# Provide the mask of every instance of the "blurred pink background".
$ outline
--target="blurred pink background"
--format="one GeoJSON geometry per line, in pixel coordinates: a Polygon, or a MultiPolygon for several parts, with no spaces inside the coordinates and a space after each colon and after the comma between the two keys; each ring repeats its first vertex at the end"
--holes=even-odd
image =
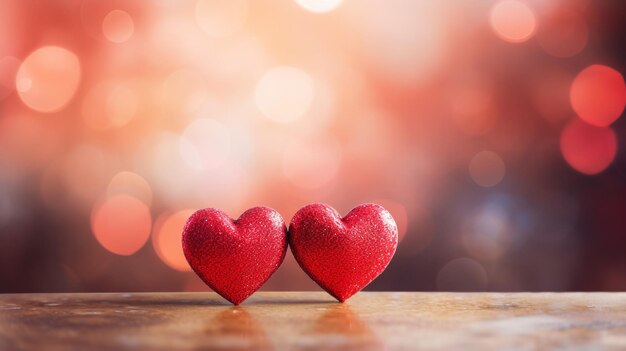
{"type": "MultiPolygon", "coordinates": [[[[326,202],[344,214],[359,203],[376,202],[386,207],[398,222],[401,240],[395,257],[385,272],[366,289],[375,290],[441,290],[496,291],[626,290],[626,123],[623,116],[625,97],[624,1],[559,0],[363,1],[348,0],[194,1],[0,0],[0,292],[113,291],[194,291],[207,289],[188,267],[180,247],[181,226],[194,209],[220,207],[235,218],[249,207],[264,205],[277,209],[288,222],[299,208],[311,202],[326,202]]],[[[263,288],[267,290],[317,290],[289,253],[283,265],[263,288]]]]}

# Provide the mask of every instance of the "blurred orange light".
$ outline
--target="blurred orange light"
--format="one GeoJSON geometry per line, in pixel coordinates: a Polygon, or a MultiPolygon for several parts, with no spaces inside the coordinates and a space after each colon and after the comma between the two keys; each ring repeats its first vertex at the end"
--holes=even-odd
{"type": "Polygon", "coordinates": [[[231,144],[231,137],[230,132],[224,124],[214,119],[204,118],[198,118],[191,122],[184,130],[181,140],[181,155],[184,161],[192,168],[198,170],[214,170],[228,160],[231,144]]]}
{"type": "Polygon", "coordinates": [[[234,34],[244,26],[248,15],[248,0],[231,0],[227,1],[215,0],[199,0],[196,5],[195,14],[196,21],[199,27],[208,35],[212,37],[225,37],[234,34]]]}
{"type": "Polygon", "coordinates": [[[210,98],[207,89],[207,83],[200,72],[187,69],[181,69],[173,72],[167,76],[160,87],[157,98],[164,108],[168,109],[168,113],[183,116],[195,114],[210,98]]]}
{"type": "Polygon", "coordinates": [[[72,98],[77,90],[81,74],[81,69],[79,60],[75,54],[63,48],[55,46],[46,46],[33,51],[21,64],[16,77],[16,88],[21,99],[26,105],[34,110],[42,112],[54,112],[65,106],[72,98]]]}
{"type": "Polygon", "coordinates": [[[444,10],[446,6],[443,1],[404,1],[401,6],[392,6],[386,1],[372,1],[363,6],[355,6],[350,9],[352,15],[347,18],[348,24],[353,26],[358,35],[354,41],[363,56],[381,76],[386,81],[403,89],[414,84],[427,82],[438,72],[445,68],[448,62],[449,38],[447,28],[449,18],[444,10]]]}
{"type": "Polygon", "coordinates": [[[314,93],[313,81],[309,75],[303,71],[295,67],[275,67],[263,75],[256,87],[255,96],[256,105],[264,116],[276,122],[291,122],[300,119],[308,110],[312,102],[314,93]]]}
{"type": "Polygon", "coordinates": [[[609,125],[619,118],[623,111],[626,103],[626,85],[623,76],[617,71],[607,66],[595,64],[588,67],[583,70],[577,75],[572,84],[570,92],[570,101],[574,110],[580,118],[589,123],[596,126],[604,127],[609,125]]]}
{"type": "Polygon", "coordinates": [[[132,17],[127,12],[120,10],[113,10],[106,15],[102,23],[102,30],[105,37],[110,41],[116,43],[123,43],[130,39],[134,32],[134,23],[132,17]]]}
{"type": "Polygon", "coordinates": [[[536,20],[533,12],[524,2],[513,0],[504,0],[495,4],[491,10],[490,23],[495,33],[502,39],[509,42],[516,43],[524,42],[531,38],[535,31],[536,27],[536,20]]]}
{"type": "Polygon", "coordinates": [[[283,157],[283,171],[287,178],[295,185],[304,189],[316,189],[325,185],[335,177],[339,169],[341,158],[341,147],[337,141],[330,138],[324,142],[312,143],[303,143],[299,141],[295,141],[285,149],[283,157]]]}
{"type": "Polygon", "coordinates": [[[92,230],[97,240],[104,248],[113,253],[120,255],[131,255],[138,251],[145,243],[150,235],[151,223],[151,217],[150,212],[147,206],[136,198],[126,195],[118,195],[107,198],[102,202],[95,205],[92,211],[91,218],[91,224],[92,230]]]}
{"type": "Polygon", "coordinates": [[[99,195],[105,187],[111,176],[108,171],[113,167],[111,155],[108,150],[91,144],[82,144],[74,147],[64,158],[61,162],[62,168],[62,177],[65,193],[82,205],[87,203],[91,205],[99,195]]]}
{"type": "Polygon", "coordinates": [[[8,165],[25,169],[32,167],[44,167],[50,164],[50,159],[55,157],[63,148],[63,136],[62,131],[58,128],[51,127],[48,123],[43,123],[37,114],[30,111],[24,111],[23,113],[17,114],[5,114],[0,117],[0,164],[0,176],[2,173],[2,169],[8,165]]]}
{"type": "Polygon", "coordinates": [[[557,57],[571,57],[581,52],[587,44],[589,35],[587,25],[584,19],[580,16],[573,12],[559,11],[545,18],[537,33],[537,38],[539,43],[548,54],[557,57]]]}
{"type": "Polygon", "coordinates": [[[577,119],[572,121],[563,129],[560,139],[560,147],[564,158],[571,167],[582,173],[591,175],[599,173],[603,171],[611,164],[615,157],[617,150],[617,137],[611,128],[592,126],[577,119]]]}
{"type": "Polygon", "coordinates": [[[328,12],[338,7],[342,2],[342,0],[295,0],[297,4],[307,10],[312,12],[319,13],[328,12]]]}
{"type": "Polygon", "coordinates": [[[125,194],[136,198],[148,206],[151,206],[152,196],[152,191],[150,186],[144,178],[134,172],[123,171],[116,174],[111,180],[107,188],[107,196],[111,197],[116,195],[125,194]]]}
{"type": "Polygon", "coordinates": [[[86,125],[93,129],[100,130],[116,127],[121,127],[129,123],[135,116],[137,109],[137,98],[133,91],[123,85],[110,82],[101,82],[90,90],[83,101],[82,110],[82,114],[86,125]]]}
{"type": "Polygon", "coordinates": [[[469,173],[473,180],[479,185],[485,187],[491,187],[497,185],[504,177],[506,170],[505,164],[499,155],[491,151],[481,151],[474,156],[470,162],[469,167],[469,173]]]}
{"type": "Polygon", "coordinates": [[[182,249],[181,237],[183,228],[187,220],[195,211],[189,209],[176,212],[169,216],[160,216],[155,224],[152,236],[152,241],[155,251],[161,260],[173,269],[180,271],[190,271],[191,269],[187,262],[182,249]]]}

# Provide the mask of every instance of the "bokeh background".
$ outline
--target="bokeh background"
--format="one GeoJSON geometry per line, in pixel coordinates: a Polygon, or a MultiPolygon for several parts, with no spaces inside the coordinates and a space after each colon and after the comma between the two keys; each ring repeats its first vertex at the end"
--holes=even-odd
{"type": "MultiPolygon", "coordinates": [[[[0,292],[115,291],[199,291],[207,289],[188,267],[179,244],[183,222],[196,208],[217,207],[236,217],[247,208],[263,204],[277,209],[288,222],[301,205],[325,201],[344,214],[359,203],[377,202],[389,209],[400,227],[400,245],[388,269],[367,288],[373,290],[561,291],[566,290],[626,290],[626,155],[625,82],[624,1],[558,0],[448,0],[444,1],[322,0],[199,0],[195,1],[83,0],[0,0],[0,292]]],[[[263,289],[274,290],[318,289],[289,255],[263,289]]]]}

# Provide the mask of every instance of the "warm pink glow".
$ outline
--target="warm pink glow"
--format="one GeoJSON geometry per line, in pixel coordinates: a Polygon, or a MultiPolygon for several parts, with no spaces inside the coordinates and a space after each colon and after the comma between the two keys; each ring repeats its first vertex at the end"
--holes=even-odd
{"type": "Polygon", "coordinates": [[[334,139],[329,139],[323,142],[302,143],[301,141],[295,141],[286,147],[284,153],[282,167],[284,173],[288,180],[298,187],[310,190],[319,188],[325,185],[335,177],[338,171],[341,159],[341,147],[334,139]]]}
{"type": "MultiPolygon", "coordinates": [[[[0,0],[0,258],[14,257],[0,272],[0,287],[13,291],[182,290],[192,276],[180,249],[181,227],[191,211],[212,206],[236,215],[255,205],[273,207],[288,221],[304,205],[322,201],[344,212],[363,202],[379,203],[391,212],[399,229],[398,256],[372,288],[390,290],[421,290],[460,287],[454,282],[471,277],[459,286],[491,290],[597,290],[610,285],[584,283],[591,278],[603,281],[601,265],[625,265],[615,245],[604,246],[603,240],[626,240],[625,223],[603,221],[602,213],[626,213],[625,151],[626,121],[620,120],[626,104],[622,1],[548,0],[347,1],[343,0],[155,0],[0,0]],[[66,286],[58,266],[67,264],[82,280],[78,286],[66,286]]],[[[307,290],[317,286],[290,255],[265,288],[307,290]]],[[[612,290],[626,290],[626,278],[611,286],[612,290]]]]}
{"type": "Polygon", "coordinates": [[[195,15],[196,21],[199,27],[208,35],[212,37],[226,37],[234,34],[241,30],[245,23],[248,15],[248,0],[231,0],[227,1],[213,0],[199,0],[196,4],[195,15]]]}
{"type": "Polygon", "coordinates": [[[113,10],[106,15],[102,24],[102,30],[105,37],[112,42],[117,43],[122,43],[128,41],[134,33],[134,23],[132,17],[127,12],[120,10],[113,10]]]}
{"type": "Polygon", "coordinates": [[[113,253],[126,256],[131,255],[138,251],[145,243],[150,235],[151,223],[151,216],[148,207],[140,201],[127,195],[117,195],[106,199],[102,202],[95,205],[92,212],[91,219],[91,224],[92,230],[97,240],[104,248],[113,253]]]}
{"type": "Polygon", "coordinates": [[[204,118],[200,118],[191,122],[185,129],[182,136],[184,141],[181,144],[181,154],[184,161],[192,168],[196,170],[214,170],[228,161],[231,148],[231,137],[230,132],[224,124],[214,119],[204,118]]]}
{"type": "Polygon", "coordinates": [[[602,127],[612,124],[623,113],[626,102],[626,85],[622,74],[614,69],[607,66],[595,64],[588,67],[581,71],[576,77],[572,84],[570,92],[570,100],[573,108],[580,118],[590,124],[602,127]]]}
{"type": "Polygon", "coordinates": [[[342,0],[295,0],[297,4],[301,6],[305,9],[312,12],[319,13],[328,12],[333,10],[337,8],[342,2],[342,0]]]}
{"type": "Polygon", "coordinates": [[[102,130],[112,128],[118,128],[127,124],[134,118],[138,108],[138,100],[136,94],[129,88],[122,83],[106,82],[102,82],[91,88],[83,101],[82,108],[82,115],[86,125],[91,128],[97,130],[102,130]]]}
{"type": "Polygon", "coordinates": [[[123,171],[116,174],[111,180],[107,188],[107,196],[113,197],[112,196],[124,194],[131,196],[141,201],[148,206],[150,206],[152,202],[152,191],[150,186],[144,178],[135,173],[127,171],[123,171]]]}
{"type": "Polygon", "coordinates": [[[255,92],[255,98],[256,104],[263,115],[272,120],[278,122],[291,122],[300,119],[307,111],[312,103],[314,91],[312,78],[303,71],[299,69],[291,67],[276,67],[266,73],[258,83],[255,92]]]}
{"type": "Polygon", "coordinates": [[[162,261],[172,268],[179,271],[188,271],[192,270],[189,266],[182,250],[181,236],[184,225],[189,217],[193,214],[194,210],[182,210],[167,216],[164,215],[159,217],[155,224],[152,239],[153,246],[157,254],[162,261]]]}
{"type": "Polygon", "coordinates": [[[524,2],[513,0],[503,0],[494,5],[491,11],[490,19],[492,28],[499,37],[506,41],[514,43],[519,43],[527,41],[534,34],[536,27],[536,20],[533,12],[524,2]]]}
{"type": "Polygon", "coordinates": [[[11,56],[6,56],[0,59],[0,100],[5,98],[14,90],[15,86],[15,82],[16,74],[18,70],[20,65],[20,61],[16,58],[11,56]]]}
{"type": "Polygon", "coordinates": [[[493,129],[497,121],[497,115],[494,104],[494,98],[491,85],[487,82],[477,81],[471,81],[463,84],[452,92],[450,100],[450,106],[452,110],[452,121],[460,130],[469,135],[482,135],[493,129]]]}
{"type": "Polygon", "coordinates": [[[77,90],[81,74],[81,69],[78,57],[72,52],[58,46],[45,46],[34,51],[23,61],[17,73],[16,86],[19,96],[26,105],[34,110],[42,112],[54,112],[64,107],[72,98],[77,90]]]}
{"type": "Polygon", "coordinates": [[[610,128],[593,126],[578,120],[573,120],[562,130],[560,141],[560,147],[564,158],[571,167],[582,173],[591,175],[600,173],[606,169],[614,160],[617,150],[617,139],[614,131],[610,128]]]}
{"type": "Polygon", "coordinates": [[[540,26],[537,36],[538,41],[543,48],[551,55],[557,57],[571,57],[581,52],[587,44],[589,37],[589,30],[584,18],[573,12],[565,11],[561,11],[548,16],[540,26]]]}

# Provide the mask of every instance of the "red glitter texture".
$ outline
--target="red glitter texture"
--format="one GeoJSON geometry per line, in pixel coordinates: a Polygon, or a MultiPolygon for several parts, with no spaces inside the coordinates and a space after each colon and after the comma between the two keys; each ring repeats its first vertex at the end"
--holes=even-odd
{"type": "Polygon", "coordinates": [[[364,204],[353,209],[343,218],[330,206],[323,204],[311,204],[299,210],[294,216],[290,224],[289,235],[289,243],[296,260],[307,274],[326,291],[340,301],[344,301],[362,289],[382,273],[394,255],[398,242],[398,231],[396,223],[388,211],[376,204],[364,204]]]}
{"type": "Polygon", "coordinates": [[[265,207],[256,207],[245,211],[238,220],[233,220],[225,213],[219,210],[210,208],[197,211],[188,220],[183,230],[182,243],[184,254],[191,267],[206,284],[224,298],[236,305],[240,304],[262,286],[278,268],[284,259],[287,247],[287,230],[283,218],[275,210],[265,207]]]}

